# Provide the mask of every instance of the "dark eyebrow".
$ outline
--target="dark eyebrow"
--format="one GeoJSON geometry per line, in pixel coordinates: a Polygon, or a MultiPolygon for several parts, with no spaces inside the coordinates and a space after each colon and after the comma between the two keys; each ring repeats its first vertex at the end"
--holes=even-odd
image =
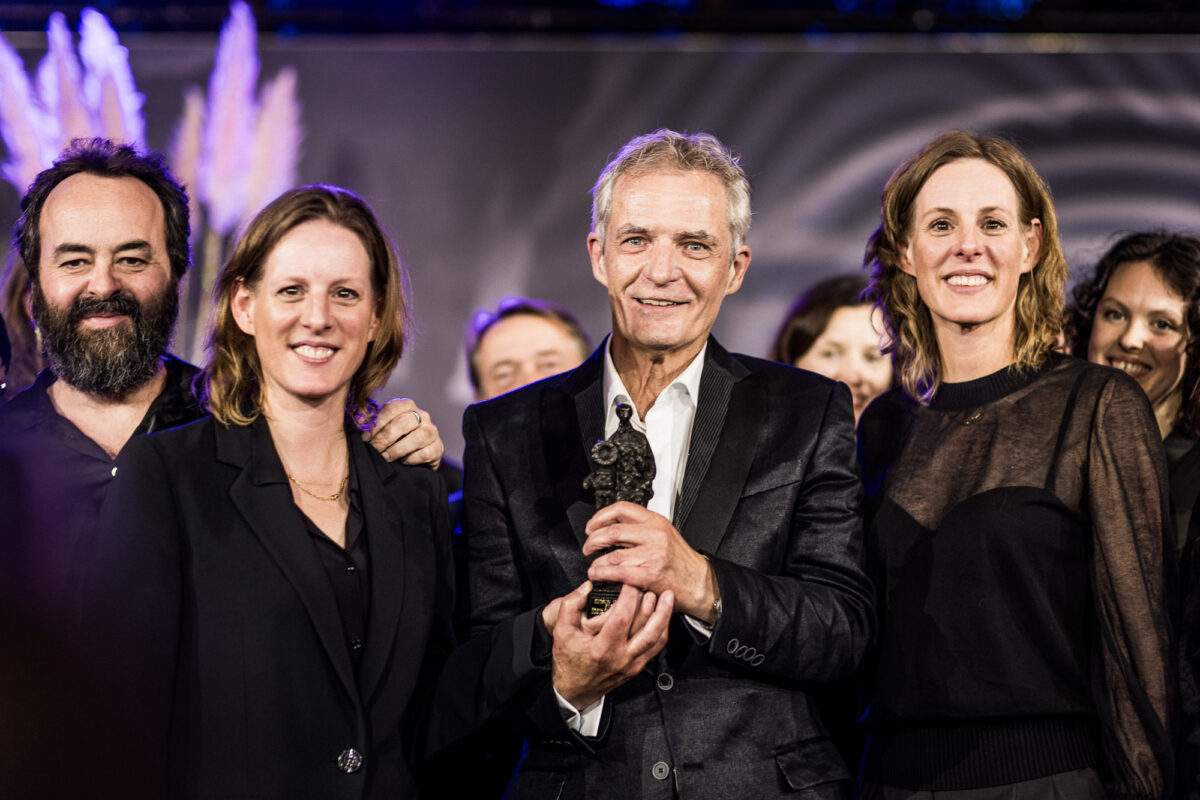
{"type": "Polygon", "coordinates": [[[696,240],[708,242],[715,241],[715,237],[703,229],[698,231],[683,231],[678,233],[675,237],[676,241],[681,241],[696,240]]]}
{"type": "Polygon", "coordinates": [[[123,243],[114,248],[114,252],[121,252],[131,250],[151,251],[152,247],[148,241],[139,239],[123,243]]]}
{"type": "Polygon", "coordinates": [[[632,234],[645,235],[649,232],[647,228],[626,223],[617,230],[617,236],[622,236],[632,234]]]}
{"type": "Polygon", "coordinates": [[[94,250],[89,246],[83,244],[71,243],[62,243],[55,248],[52,255],[56,258],[62,255],[76,253],[89,254],[94,254],[94,250]]]}

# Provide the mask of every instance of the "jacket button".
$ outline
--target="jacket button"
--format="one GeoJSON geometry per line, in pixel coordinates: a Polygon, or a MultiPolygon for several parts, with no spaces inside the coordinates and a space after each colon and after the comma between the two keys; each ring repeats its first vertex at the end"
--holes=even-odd
{"type": "Polygon", "coordinates": [[[345,749],[338,757],[337,762],[338,769],[344,773],[349,774],[353,773],[359,770],[363,763],[364,759],[361,753],[354,748],[345,749]]]}
{"type": "Polygon", "coordinates": [[[666,780],[670,774],[670,767],[665,761],[657,761],[652,767],[652,776],[658,780],[666,780]]]}
{"type": "Polygon", "coordinates": [[[658,675],[656,683],[659,689],[663,691],[670,691],[674,685],[673,676],[665,672],[658,675]]]}
{"type": "Polygon", "coordinates": [[[735,638],[731,638],[728,642],[726,648],[728,654],[734,655],[740,644],[739,641],[735,638]]]}

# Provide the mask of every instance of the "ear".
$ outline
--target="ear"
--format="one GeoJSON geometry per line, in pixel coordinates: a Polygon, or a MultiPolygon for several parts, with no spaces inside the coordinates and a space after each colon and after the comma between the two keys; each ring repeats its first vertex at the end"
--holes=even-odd
{"type": "Polygon", "coordinates": [[[368,331],[368,342],[374,342],[377,336],[380,325],[381,317],[380,310],[377,306],[373,311],[371,320],[368,331]]]}
{"type": "Polygon", "coordinates": [[[1036,218],[1030,221],[1029,229],[1024,234],[1024,245],[1025,253],[1021,268],[1021,273],[1030,273],[1039,260],[1042,249],[1044,232],[1040,220],[1036,218]]]}
{"type": "Polygon", "coordinates": [[[903,243],[899,253],[900,269],[907,274],[915,277],[916,273],[912,258],[912,244],[910,239],[903,243]]]}
{"type": "Polygon", "coordinates": [[[607,277],[604,266],[604,252],[603,242],[598,234],[594,232],[590,232],[587,239],[587,246],[592,267],[594,277],[601,285],[608,286],[607,277]]]}
{"type": "Polygon", "coordinates": [[[743,281],[751,261],[751,249],[747,246],[743,245],[734,257],[731,267],[732,273],[730,280],[725,292],[725,296],[731,295],[738,291],[743,281]]]}
{"type": "Polygon", "coordinates": [[[254,317],[255,295],[254,291],[247,287],[243,280],[238,279],[234,288],[230,304],[234,319],[240,330],[247,335],[255,336],[254,317]]]}

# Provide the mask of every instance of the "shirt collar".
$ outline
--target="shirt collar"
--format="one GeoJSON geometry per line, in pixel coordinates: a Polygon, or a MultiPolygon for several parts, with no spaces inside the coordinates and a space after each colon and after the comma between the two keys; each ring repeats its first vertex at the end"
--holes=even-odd
{"type": "MultiPolygon", "coordinates": [[[[615,407],[618,402],[624,402],[634,407],[633,420],[642,423],[641,418],[631,399],[631,396],[615,367],[611,354],[611,345],[612,337],[610,334],[605,343],[603,386],[605,394],[606,426],[615,418],[615,407]]],[[[670,391],[673,387],[678,386],[683,395],[691,400],[694,407],[699,394],[699,389],[707,348],[707,340],[703,347],[689,364],[661,393],[660,397],[670,391]]]]}

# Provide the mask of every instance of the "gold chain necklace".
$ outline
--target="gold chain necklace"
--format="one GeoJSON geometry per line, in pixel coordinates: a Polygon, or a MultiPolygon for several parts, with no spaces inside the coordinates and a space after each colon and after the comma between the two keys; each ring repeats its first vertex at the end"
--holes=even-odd
{"type": "Polygon", "coordinates": [[[301,481],[297,479],[289,472],[285,469],[287,476],[301,491],[318,500],[323,501],[335,501],[339,499],[346,487],[349,476],[349,469],[339,484],[339,488],[336,492],[328,496],[319,495],[305,488],[301,481]]]}

